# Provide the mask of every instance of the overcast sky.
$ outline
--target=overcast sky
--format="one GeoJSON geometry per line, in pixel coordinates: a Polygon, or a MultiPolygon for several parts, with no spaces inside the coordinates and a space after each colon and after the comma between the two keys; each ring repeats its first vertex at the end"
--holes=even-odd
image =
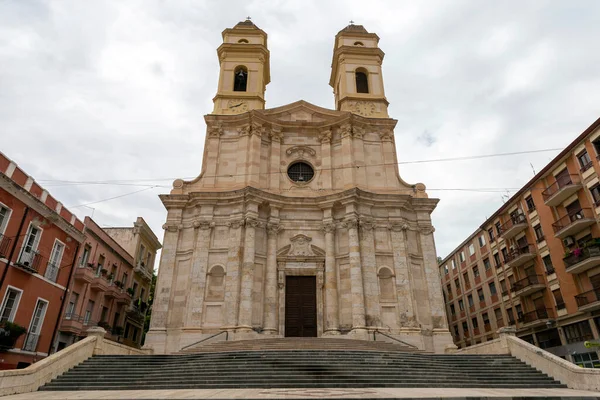
{"type": "MultiPolygon", "coordinates": [[[[219,71],[216,49],[221,43],[221,31],[248,17],[269,35],[271,58],[271,80],[266,93],[267,107],[276,107],[301,99],[329,109],[335,105],[329,80],[334,35],[352,20],[380,36],[380,46],[386,54],[383,70],[390,115],[399,121],[395,131],[399,162],[564,147],[600,116],[600,1],[514,1],[383,1],[253,0],[241,1],[157,0],[73,1],[0,0],[0,135],[3,152],[81,217],[92,214],[101,226],[130,226],[137,216],[143,216],[162,241],[166,213],[157,195],[168,192],[174,177],[193,178],[200,173],[205,132],[204,114],[211,112],[219,71]],[[70,182],[120,180],[120,185],[76,184],[70,182]],[[108,201],[73,207],[134,192],[141,192],[108,201]]],[[[430,196],[442,199],[433,215],[438,253],[443,258],[502,204],[502,196],[514,193],[559,152],[552,152],[464,161],[400,165],[400,172],[405,181],[426,183],[430,196]],[[500,188],[497,192],[438,190],[500,188]]]]}

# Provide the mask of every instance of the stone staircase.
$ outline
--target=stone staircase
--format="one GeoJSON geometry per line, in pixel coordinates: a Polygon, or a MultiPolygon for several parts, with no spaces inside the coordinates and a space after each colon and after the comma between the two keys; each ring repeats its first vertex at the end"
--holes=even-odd
{"type": "Polygon", "coordinates": [[[409,347],[381,342],[361,342],[345,339],[265,339],[261,340],[221,343],[187,350],[182,354],[160,355],[94,356],[39,389],[46,391],[186,389],[284,388],[493,388],[518,389],[564,388],[567,387],[509,355],[440,355],[409,351],[409,347]]]}

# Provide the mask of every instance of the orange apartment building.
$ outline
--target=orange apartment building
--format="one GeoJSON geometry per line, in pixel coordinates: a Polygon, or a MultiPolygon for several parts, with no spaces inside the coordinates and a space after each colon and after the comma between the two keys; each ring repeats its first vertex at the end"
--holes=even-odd
{"type": "Polygon", "coordinates": [[[23,368],[45,357],[51,352],[65,302],[67,290],[72,276],[80,243],[84,240],[84,224],[70,212],[4,154],[0,153],[0,359],[0,369],[23,368]]]}
{"type": "Polygon", "coordinates": [[[586,348],[584,342],[600,339],[600,228],[597,223],[600,213],[600,119],[598,119],[546,166],[440,263],[440,272],[450,330],[458,347],[465,347],[497,338],[497,329],[510,325],[516,328],[518,337],[583,367],[600,368],[597,348],[586,348]]]}
{"type": "Polygon", "coordinates": [[[143,219],[139,217],[132,228],[101,228],[91,218],[86,217],[84,221],[86,229],[86,237],[79,254],[66,310],[61,322],[57,345],[58,351],[86,336],[86,329],[92,326],[101,326],[108,331],[105,338],[136,347],[141,346],[148,299],[152,279],[154,259],[157,251],[161,245],[143,219]]]}

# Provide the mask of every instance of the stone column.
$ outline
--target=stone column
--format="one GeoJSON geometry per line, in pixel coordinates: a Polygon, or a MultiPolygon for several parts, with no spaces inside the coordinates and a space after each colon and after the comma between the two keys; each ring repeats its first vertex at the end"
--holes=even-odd
{"type": "Polygon", "coordinates": [[[363,284],[361,260],[360,257],[360,247],[358,233],[358,220],[354,217],[344,220],[348,228],[349,250],[349,259],[350,269],[352,304],[352,330],[354,334],[359,334],[366,328],[363,284]]]}
{"type": "Polygon", "coordinates": [[[328,222],[323,225],[323,230],[325,233],[325,278],[324,286],[325,290],[325,326],[324,335],[339,335],[339,307],[338,303],[337,276],[337,269],[335,256],[334,235],[336,227],[333,222],[328,222]]]}
{"type": "Polygon", "coordinates": [[[342,158],[342,177],[343,175],[342,184],[345,189],[346,189],[355,187],[353,159],[352,136],[352,126],[349,124],[344,124],[339,128],[339,132],[341,137],[342,149],[341,160],[342,158]]]}
{"type": "Polygon", "coordinates": [[[366,325],[372,327],[381,326],[379,295],[377,271],[375,252],[374,236],[373,232],[374,226],[370,221],[361,219],[359,223],[360,227],[360,248],[363,276],[363,281],[365,301],[366,317],[366,325]]]}
{"type": "Polygon", "coordinates": [[[214,187],[217,177],[216,179],[217,158],[218,160],[220,137],[224,131],[221,123],[220,122],[214,123],[208,126],[207,131],[208,140],[207,143],[207,149],[206,153],[207,157],[203,161],[205,173],[203,177],[204,183],[207,187],[214,187]]]}
{"type": "Polygon", "coordinates": [[[397,186],[398,166],[396,156],[394,140],[394,131],[390,128],[384,128],[378,133],[382,142],[383,159],[386,183],[386,187],[392,188],[397,186]]]}
{"type": "Polygon", "coordinates": [[[282,131],[281,127],[272,126],[270,134],[271,140],[271,152],[269,172],[269,188],[274,191],[278,191],[280,187],[280,181],[281,177],[279,172],[281,167],[280,165],[281,151],[280,144],[281,146],[282,131]]]}
{"type": "Polygon", "coordinates": [[[240,280],[240,255],[241,235],[242,227],[244,223],[243,219],[229,221],[229,236],[227,267],[225,281],[225,286],[224,303],[226,312],[225,317],[225,325],[223,329],[233,330],[238,324],[237,320],[240,280]]]}
{"type": "Polygon", "coordinates": [[[408,225],[404,223],[391,223],[389,226],[391,237],[392,248],[396,281],[397,299],[399,311],[399,324],[401,328],[417,328],[417,323],[414,311],[413,296],[410,283],[409,268],[406,247],[404,230],[408,229],[408,225]]]}
{"type": "Polygon", "coordinates": [[[319,136],[321,143],[321,184],[323,189],[332,189],[332,179],[333,173],[331,161],[331,140],[332,134],[331,129],[327,129],[320,131],[319,136]]]}
{"type": "Polygon", "coordinates": [[[365,132],[364,128],[353,125],[352,128],[352,133],[353,141],[352,139],[353,150],[354,166],[358,167],[360,168],[354,168],[355,174],[355,185],[360,187],[364,187],[369,186],[369,182],[367,180],[367,171],[365,167],[365,152],[363,138],[365,132]]]}
{"type": "Polygon", "coordinates": [[[209,251],[211,230],[215,223],[204,220],[194,221],[193,227],[197,230],[197,238],[192,263],[190,281],[191,279],[190,291],[188,297],[187,315],[184,325],[186,327],[201,327],[202,321],[202,312],[207,273],[209,251]]]}
{"type": "Polygon", "coordinates": [[[255,123],[252,124],[249,138],[248,159],[248,185],[255,187],[260,187],[260,177],[261,139],[262,135],[266,129],[261,124],[255,123]]]}
{"type": "Polygon", "coordinates": [[[238,325],[238,329],[242,331],[248,331],[252,330],[252,292],[254,281],[255,236],[255,229],[260,226],[259,221],[252,217],[247,217],[245,223],[244,249],[240,293],[239,316],[238,325]]]}
{"type": "Polygon", "coordinates": [[[424,273],[427,284],[427,288],[431,311],[433,328],[449,329],[445,311],[445,307],[439,274],[439,267],[437,262],[437,258],[433,234],[435,230],[431,225],[419,227],[420,236],[424,265],[424,273]]]}
{"type": "Polygon", "coordinates": [[[179,230],[183,227],[179,223],[167,222],[162,226],[165,231],[161,256],[160,265],[155,291],[150,325],[150,329],[164,330],[167,326],[171,293],[173,282],[173,278],[176,261],[176,254],[179,235],[179,230]]]}
{"type": "Polygon", "coordinates": [[[267,334],[278,334],[277,315],[278,315],[277,302],[278,295],[277,291],[278,287],[277,278],[277,237],[282,228],[278,223],[269,222],[267,226],[267,233],[268,237],[267,244],[267,260],[265,286],[264,333],[267,334]]]}

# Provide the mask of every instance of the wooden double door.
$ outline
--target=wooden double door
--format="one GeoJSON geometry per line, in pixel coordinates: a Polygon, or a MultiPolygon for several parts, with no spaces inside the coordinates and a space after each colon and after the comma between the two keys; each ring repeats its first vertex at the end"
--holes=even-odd
{"type": "Polygon", "coordinates": [[[285,304],[285,337],[317,337],[317,316],[316,293],[316,276],[287,276],[286,281],[285,304]]]}

